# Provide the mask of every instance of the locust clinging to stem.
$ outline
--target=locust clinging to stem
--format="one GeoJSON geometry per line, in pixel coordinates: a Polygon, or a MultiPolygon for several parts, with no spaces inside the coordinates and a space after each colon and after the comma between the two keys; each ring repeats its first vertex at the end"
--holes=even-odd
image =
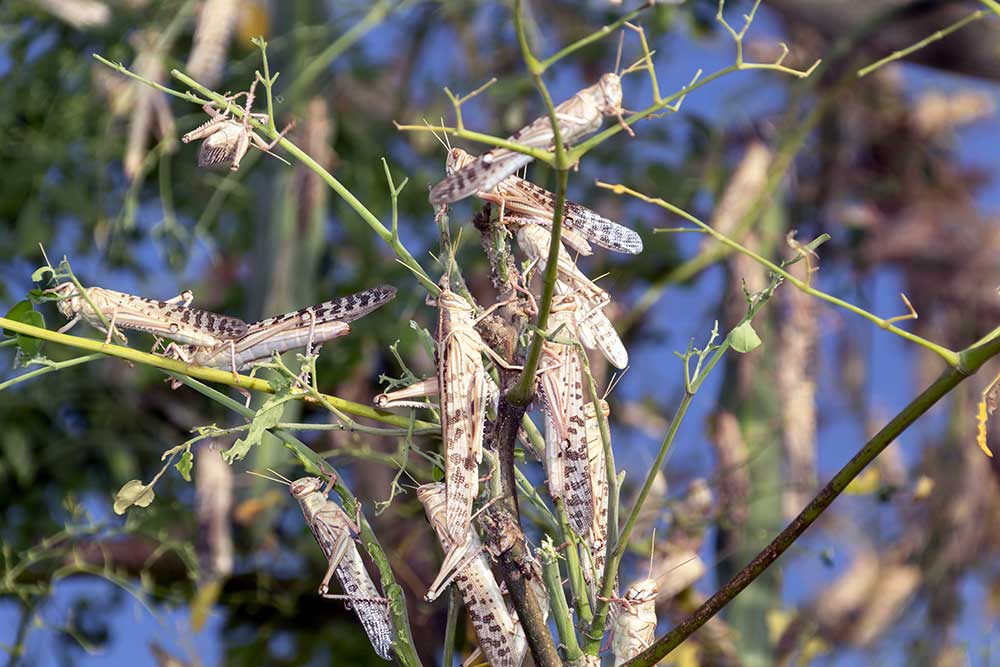
{"type": "Polygon", "coordinates": [[[232,117],[228,106],[219,112],[212,103],[203,105],[203,110],[211,117],[208,121],[182,136],[182,142],[188,143],[194,140],[204,139],[198,154],[198,167],[213,167],[230,165],[230,170],[237,171],[243,158],[252,144],[260,150],[288,164],[284,159],[270,151],[295,124],[290,122],[270,143],[263,140],[250,125],[251,118],[264,121],[270,120],[266,114],[253,113],[252,108],[258,79],[255,78],[248,91],[226,97],[227,101],[231,102],[242,96],[247,97],[242,119],[238,120],[232,117]]]}
{"type": "Polygon", "coordinates": [[[250,473],[289,486],[291,494],[299,503],[305,519],[328,561],[328,567],[319,588],[319,595],[329,599],[344,599],[354,609],[376,653],[385,660],[391,660],[393,633],[386,600],[380,594],[365,567],[353,537],[361,531],[358,520],[350,517],[339,505],[327,497],[337,478],[332,472],[327,483],[317,477],[304,477],[292,481],[271,470],[276,478],[250,473]],[[344,591],[343,595],[329,594],[328,584],[335,573],[344,591]]]}

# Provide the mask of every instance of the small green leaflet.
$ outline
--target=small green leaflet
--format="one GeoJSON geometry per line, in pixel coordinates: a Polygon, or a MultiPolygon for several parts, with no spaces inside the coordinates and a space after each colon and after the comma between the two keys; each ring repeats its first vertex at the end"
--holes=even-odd
{"type": "Polygon", "coordinates": [[[729,335],[729,340],[733,350],[740,353],[748,353],[761,345],[762,341],[748,320],[741,324],[732,330],[729,335]]]}
{"type": "Polygon", "coordinates": [[[288,399],[288,388],[284,391],[269,397],[257,411],[252,420],[245,437],[238,439],[231,448],[222,453],[223,459],[231,465],[234,461],[242,460],[252,448],[260,443],[265,432],[278,424],[283,413],[283,405],[288,399]]]}
{"type": "Polygon", "coordinates": [[[146,507],[150,505],[155,498],[155,494],[152,487],[137,479],[128,482],[119,490],[115,497],[113,509],[116,514],[121,515],[131,506],[146,507]]]}
{"type": "MultiPolygon", "coordinates": [[[[35,311],[30,301],[22,300],[11,307],[4,317],[8,319],[41,328],[45,326],[44,319],[41,313],[35,311]]],[[[2,332],[7,336],[16,336],[18,346],[23,353],[29,357],[37,355],[40,350],[42,341],[38,339],[5,329],[2,332]]]]}
{"type": "Polygon", "coordinates": [[[43,281],[43,279],[49,276],[54,276],[55,272],[51,267],[47,266],[37,268],[32,274],[31,279],[34,282],[39,283],[43,281]]]}
{"type": "Polygon", "coordinates": [[[191,482],[191,472],[193,465],[193,454],[189,447],[182,454],[179,462],[174,465],[186,482],[191,482]]]}

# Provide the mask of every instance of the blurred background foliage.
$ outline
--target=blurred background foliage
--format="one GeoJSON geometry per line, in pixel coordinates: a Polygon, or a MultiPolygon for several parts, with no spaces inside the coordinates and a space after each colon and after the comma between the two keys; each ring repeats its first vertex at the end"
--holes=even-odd
{"type": "MultiPolygon", "coordinates": [[[[444,151],[430,135],[397,133],[391,123],[451,118],[442,86],[464,93],[495,75],[500,81],[466,107],[467,126],[504,136],[538,114],[541,106],[520,60],[507,3],[217,0],[6,0],[0,7],[0,289],[7,305],[24,297],[43,242],[51,258],[68,255],[83,282],[163,299],[191,287],[201,307],[254,319],[387,282],[401,288],[397,301],[356,323],[352,335],[326,346],[320,359],[321,388],[340,397],[368,403],[381,373],[400,374],[388,345],[423,374],[432,366],[407,321],[433,322],[419,286],[361,220],[310,172],[250,151],[239,172],[196,170],[195,149],[177,138],[204,120],[202,110],[124,78],[90,58],[95,52],[169,85],[169,69],[180,68],[219,92],[246,90],[261,60],[250,38],[264,34],[276,83],[278,123],[298,121],[291,137],[386,222],[390,201],[380,158],[410,180],[400,199],[400,232],[411,253],[436,277],[437,235],[425,190],[442,175],[444,151]]],[[[921,316],[909,328],[944,345],[962,348],[998,324],[998,298],[995,80],[1000,74],[997,17],[981,20],[899,64],[858,79],[857,69],[976,10],[977,2],[771,0],[765,3],[747,46],[753,57],[767,59],[786,40],[792,67],[825,59],[817,74],[805,82],[765,72],[734,74],[691,96],[679,114],[639,124],[635,140],[619,135],[589,156],[570,179],[570,197],[641,231],[647,250],[628,261],[598,253],[586,266],[612,293],[634,366],[611,396],[611,426],[628,497],[650,461],[684,385],[673,351],[705,339],[714,319],[734,323],[742,308],[740,280],[759,286],[766,276],[744,259],[721,256],[694,237],[649,233],[678,221],[592,186],[593,178],[622,183],[693,211],[769,257],[787,256],[786,234],[831,234],[812,280],[824,289],[886,316],[904,311],[895,294],[904,291],[921,316]]],[[[377,664],[351,613],[314,595],[325,565],[285,492],[241,472],[289,462],[284,450],[271,441],[235,472],[196,463],[194,477],[232,489],[232,511],[222,527],[198,523],[196,488],[171,472],[157,485],[157,502],[122,521],[110,514],[111,494],[128,479],[153,477],[161,452],[187,439],[192,426],[232,422],[226,411],[188,390],[171,391],[157,371],[105,358],[5,390],[0,401],[0,516],[5,576],[0,588],[0,636],[12,664],[311,664],[377,664]],[[232,526],[233,554],[208,621],[195,633],[210,580],[199,540],[232,526]]],[[[685,665],[865,664],[987,665],[998,653],[1000,468],[975,448],[974,406],[985,381],[975,378],[889,450],[820,525],[678,654],[685,665]]],[[[660,630],[666,630],[744,563],[802,507],[823,480],[939,370],[941,361],[785,287],[758,329],[766,344],[750,355],[734,358],[699,399],[659,485],[622,577],[643,576],[650,533],[659,527],[660,630]],[[697,555],[698,572],[665,574],[697,555]]],[[[437,550],[411,494],[372,519],[408,596],[415,638],[426,665],[438,663],[446,605],[419,601],[437,566],[437,550]]],[[[642,16],[665,92],[732,61],[732,43],[714,21],[714,0],[655,6],[642,16]]],[[[331,455],[369,511],[389,495],[396,441],[329,431],[305,435],[311,447],[331,455]]],[[[610,2],[526,2],[536,51],[547,54],[609,22],[624,10],[610,2]]],[[[613,67],[617,39],[608,37],[559,65],[548,80],[558,101],[613,67]]],[[[477,234],[465,226],[458,261],[481,304],[493,301],[477,234]]],[[[650,97],[643,74],[626,79],[625,106],[643,108],[650,97]]],[[[458,203],[452,225],[469,221],[478,204],[458,203]]],[[[625,62],[639,56],[633,33],[625,34],[625,62]]],[[[463,656],[476,640],[466,625],[459,634],[463,656]]],[[[59,361],[75,353],[49,344],[44,353],[59,361]]],[[[328,419],[307,409],[285,420],[328,419]]],[[[413,476],[427,480],[427,464],[413,460],[413,476]]],[[[736,18],[751,5],[733,1],[727,11],[736,18]]],[[[552,175],[534,167],[531,177],[544,186],[552,175]]]]}

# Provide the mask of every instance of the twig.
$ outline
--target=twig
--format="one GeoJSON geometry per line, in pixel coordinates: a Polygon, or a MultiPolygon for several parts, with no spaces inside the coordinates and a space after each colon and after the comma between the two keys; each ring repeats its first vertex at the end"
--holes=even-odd
{"type": "Polygon", "coordinates": [[[880,453],[921,416],[958,385],[980,369],[984,363],[1000,353],[1000,339],[994,339],[985,344],[971,347],[959,353],[961,360],[957,367],[946,368],[931,385],[914,399],[861,448],[858,452],[823,488],[788,526],[748,564],[678,626],[655,642],[645,651],[627,663],[627,667],[650,667],[666,656],[721,610],[729,602],[748,586],[789,548],[829,507],[840,494],[880,453]]]}

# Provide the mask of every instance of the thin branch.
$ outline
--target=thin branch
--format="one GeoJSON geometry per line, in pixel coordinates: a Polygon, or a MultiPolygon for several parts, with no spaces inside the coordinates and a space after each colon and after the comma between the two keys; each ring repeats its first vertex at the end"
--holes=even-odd
{"type": "MultiPolygon", "coordinates": [[[[273,394],[276,390],[269,382],[242,375],[235,375],[230,371],[188,365],[183,362],[121,346],[56,332],[0,317],[0,327],[36,338],[157,368],[182,376],[189,376],[198,379],[248,390],[273,394]]],[[[330,395],[323,394],[324,399],[343,412],[407,429],[412,422],[409,418],[330,395]]],[[[434,428],[433,424],[421,421],[413,421],[413,428],[434,428]]],[[[307,400],[308,392],[295,395],[296,400],[307,400]]]]}
{"type": "MultiPolygon", "coordinates": [[[[925,47],[930,44],[940,40],[973,22],[986,16],[987,12],[983,10],[978,10],[949,26],[937,31],[920,41],[906,48],[897,51],[857,71],[857,77],[861,78],[889,63],[903,58],[925,47]]],[[[998,10],[991,7],[994,12],[998,10]]]]}
{"type": "Polygon", "coordinates": [[[598,181],[598,187],[610,190],[618,195],[625,194],[665,209],[691,222],[724,245],[749,257],[769,270],[779,275],[803,292],[840,307],[867,319],[881,328],[927,349],[940,357],[951,366],[956,367],[959,363],[958,353],[915,334],[896,327],[892,322],[897,318],[884,319],[862,308],[810,286],[806,281],[798,278],[774,263],[718,231],[686,211],[660,198],[653,198],[620,184],[609,184],[598,181]]]}
{"type": "Polygon", "coordinates": [[[948,368],[925,390],[915,398],[860,449],[856,455],[834,476],[790,524],[748,564],[680,624],[628,663],[626,667],[651,667],[682,643],[748,586],[787,550],[826,510],[847,486],[887,447],[914,422],[959,384],[978,371],[984,363],[1000,353],[1000,339],[994,339],[983,345],[970,347],[960,353],[961,361],[956,367],[948,368]]]}

